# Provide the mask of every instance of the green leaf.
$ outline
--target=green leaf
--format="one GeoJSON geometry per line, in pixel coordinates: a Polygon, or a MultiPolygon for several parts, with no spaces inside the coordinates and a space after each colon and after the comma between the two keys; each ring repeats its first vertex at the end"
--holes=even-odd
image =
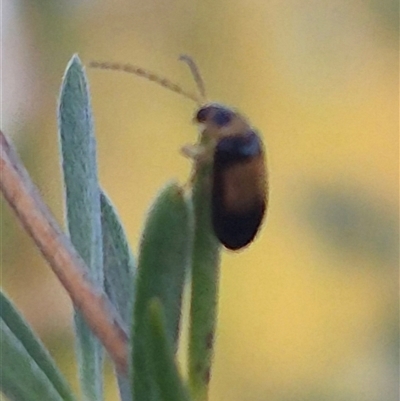
{"type": "Polygon", "coordinates": [[[210,178],[212,166],[205,164],[198,167],[195,174],[192,193],[192,198],[194,213],[194,237],[192,258],[191,287],[188,364],[189,374],[189,382],[192,398],[196,401],[204,401],[208,399],[208,390],[211,373],[214,340],[216,325],[218,298],[220,254],[220,245],[213,232],[211,221],[211,197],[210,178]]]}
{"type": "MultiPolygon", "coordinates": [[[[109,199],[104,192],[101,192],[101,213],[103,244],[103,251],[105,290],[110,300],[122,318],[127,328],[132,326],[134,292],[134,287],[135,265],[133,256],[129,246],[125,232],[114,207],[109,199]]],[[[128,376],[117,373],[117,379],[122,401],[131,401],[132,398],[130,386],[130,382],[128,376]]]]}
{"type": "MultiPolygon", "coordinates": [[[[21,351],[21,355],[25,355],[26,359],[26,352],[32,360],[28,363],[34,367],[34,371],[41,370],[43,374],[54,389],[64,401],[74,401],[75,399],[69,386],[66,380],[56,366],[52,358],[40,340],[35,334],[15,307],[2,291],[0,291],[0,320],[4,325],[4,341],[11,341],[5,345],[6,349],[0,348],[2,369],[0,371],[0,389],[11,398],[18,398],[17,396],[21,391],[20,387],[24,385],[24,381],[19,379],[13,374],[13,370],[9,364],[5,363],[4,354],[4,350],[8,349],[9,355],[14,355],[13,347],[24,348],[24,352],[21,351]],[[14,387],[17,393],[12,392],[14,387]]],[[[11,361],[13,365],[19,366],[16,359],[11,361]]]]}
{"type": "Polygon", "coordinates": [[[42,389],[46,393],[50,394],[57,393],[57,398],[66,401],[74,401],[75,399],[67,382],[56,366],[52,358],[40,340],[34,333],[24,319],[4,293],[0,291],[0,315],[1,335],[0,333],[1,351],[0,390],[11,399],[26,400],[42,399],[36,396],[32,389],[37,387],[42,389]],[[27,370],[31,367],[31,371],[23,371],[24,366],[27,370]]]}
{"type": "Polygon", "coordinates": [[[160,395],[149,370],[148,361],[148,353],[151,346],[151,341],[148,336],[148,317],[147,310],[149,302],[152,298],[157,297],[163,305],[166,319],[166,335],[172,346],[176,350],[178,337],[181,313],[182,295],[185,277],[189,265],[192,240],[192,223],[190,207],[184,196],[182,189],[177,184],[172,183],[162,190],[150,210],[145,226],[140,247],[138,270],[136,282],[136,297],[134,307],[134,319],[132,337],[132,348],[133,386],[134,400],[146,401],[151,400],[159,400],[160,395]]]}
{"type": "Polygon", "coordinates": [[[4,394],[12,400],[25,401],[62,401],[62,398],[46,375],[40,368],[21,343],[8,327],[3,320],[0,320],[0,338],[1,360],[2,367],[1,372],[1,389],[4,394]]]}
{"type": "Polygon", "coordinates": [[[101,215],[103,242],[103,249],[104,271],[105,290],[110,300],[114,305],[122,318],[126,326],[130,328],[132,317],[132,311],[134,296],[135,265],[133,255],[130,249],[127,238],[122,225],[115,209],[107,195],[102,191],[100,196],[101,202],[101,215]]]}
{"type": "Polygon", "coordinates": [[[153,298],[150,302],[148,308],[149,319],[150,349],[150,359],[151,369],[157,385],[160,391],[160,397],[161,401],[189,401],[188,391],[183,384],[175,362],[173,349],[167,335],[165,322],[163,314],[163,308],[160,302],[157,298],[153,298]]]}
{"type": "MultiPolygon", "coordinates": [[[[68,64],[63,80],[60,97],[59,110],[59,132],[62,156],[62,163],[66,195],[66,203],[68,230],[72,243],[89,268],[88,275],[92,282],[99,287],[103,288],[103,264],[100,201],[100,193],[98,181],[96,147],[88,86],[84,70],[79,58],[75,55],[68,64]]],[[[103,379],[103,350],[100,343],[90,330],[80,313],[76,310],[75,317],[75,329],[77,337],[77,348],[81,386],[87,400],[100,401],[103,397],[102,383],[103,379]]]]}

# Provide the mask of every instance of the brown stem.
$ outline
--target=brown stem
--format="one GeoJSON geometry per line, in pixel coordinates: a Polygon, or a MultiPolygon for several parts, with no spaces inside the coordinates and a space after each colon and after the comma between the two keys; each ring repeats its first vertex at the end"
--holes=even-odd
{"type": "Polygon", "coordinates": [[[85,273],[88,269],[76,251],[68,238],[59,226],[45,204],[18,156],[0,129],[0,189],[25,229],[33,239],[72,300],[75,306],[81,311],[92,330],[107,350],[119,371],[126,372],[128,364],[128,340],[126,332],[120,324],[120,319],[104,293],[94,288],[92,284],[88,282],[85,273]]]}

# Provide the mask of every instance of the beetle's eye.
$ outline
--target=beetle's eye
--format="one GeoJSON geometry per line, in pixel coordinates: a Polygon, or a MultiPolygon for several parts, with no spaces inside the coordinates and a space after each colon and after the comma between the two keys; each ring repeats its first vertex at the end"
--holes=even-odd
{"type": "Polygon", "coordinates": [[[195,119],[200,123],[202,123],[206,121],[210,112],[210,106],[207,106],[200,109],[199,110],[196,115],[195,119]]]}
{"type": "Polygon", "coordinates": [[[233,115],[233,112],[227,109],[218,109],[212,119],[215,124],[221,127],[222,127],[230,123],[232,119],[233,115]]]}

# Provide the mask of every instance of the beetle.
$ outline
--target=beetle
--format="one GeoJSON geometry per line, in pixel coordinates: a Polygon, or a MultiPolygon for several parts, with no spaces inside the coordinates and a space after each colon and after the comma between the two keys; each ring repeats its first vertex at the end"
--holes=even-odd
{"type": "Polygon", "coordinates": [[[231,250],[238,250],[251,243],[259,230],[267,207],[267,186],[264,151],[262,142],[256,131],[251,127],[243,116],[232,109],[219,104],[206,104],[198,110],[195,118],[198,123],[204,124],[204,129],[202,135],[210,135],[216,138],[213,147],[211,205],[212,226],[216,236],[225,247],[231,250]]]}
{"type": "Polygon", "coordinates": [[[187,92],[174,83],[144,69],[128,64],[124,64],[100,62],[91,62],[90,66],[95,68],[108,69],[128,72],[148,79],[164,87],[195,101],[199,106],[195,114],[194,121],[201,126],[201,137],[205,139],[206,146],[201,144],[189,145],[182,148],[183,154],[199,163],[212,163],[211,183],[211,217],[213,230],[216,237],[227,249],[236,250],[244,248],[253,241],[259,230],[266,212],[268,200],[268,177],[265,160],[265,152],[261,138],[245,117],[234,109],[218,103],[206,103],[206,99],[204,83],[197,66],[191,57],[184,55],[179,58],[189,66],[199,91],[198,95],[187,92]]]}

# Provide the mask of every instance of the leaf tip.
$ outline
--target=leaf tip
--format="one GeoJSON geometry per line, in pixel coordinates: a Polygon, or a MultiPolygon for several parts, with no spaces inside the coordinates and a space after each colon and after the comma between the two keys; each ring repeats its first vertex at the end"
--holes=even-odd
{"type": "Polygon", "coordinates": [[[84,66],[78,54],[76,53],[75,53],[68,62],[67,66],[66,67],[63,80],[64,84],[65,85],[67,81],[69,81],[73,76],[78,78],[78,80],[85,80],[84,66]]]}
{"type": "Polygon", "coordinates": [[[173,197],[182,198],[184,195],[184,187],[174,180],[173,180],[169,182],[168,182],[165,188],[166,192],[171,196],[173,197]]]}
{"type": "Polygon", "coordinates": [[[82,68],[83,66],[83,65],[79,56],[78,53],[75,53],[71,58],[68,64],[67,69],[73,66],[76,66],[82,68]]]}

